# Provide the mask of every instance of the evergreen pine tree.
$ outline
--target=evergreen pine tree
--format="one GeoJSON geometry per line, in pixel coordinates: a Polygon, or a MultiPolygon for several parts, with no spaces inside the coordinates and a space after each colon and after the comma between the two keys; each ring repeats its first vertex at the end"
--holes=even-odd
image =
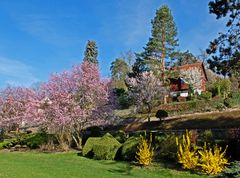
{"type": "Polygon", "coordinates": [[[213,0],[209,2],[209,10],[210,14],[216,15],[216,19],[226,19],[226,30],[219,33],[218,37],[211,41],[207,50],[205,51],[209,54],[211,58],[208,59],[209,67],[211,69],[215,72],[224,76],[232,76],[237,77],[240,83],[240,0],[213,0]]]}
{"type": "MultiPolygon", "coordinates": [[[[156,11],[156,15],[152,21],[152,32],[151,30],[152,35],[144,49],[144,52],[138,55],[138,57],[143,60],[137,60],[137,62],[143,62],[139,66],[143,65],[147,65],[150,71],[151,70],[157,70],[160,72],[164,72],[165,66],[165,59],[169,59],[174,51],[175,48],[178,44],[177,34],[177,30],[171,11],[168,6],[164,5],[156,11]]],[[[146,69],[146,67],[142,67],[140,68],[146,69]]]]}
{"type": "Polygon", "coordinates": [[[84,54],[84,61],[88,61],[90,63],[98,64],[98,58],[97,60],[98,55],[98,51],[97,46],[95,41],[90,41],[90,39],[87,43],[86,48],[84,54]]]}
{"type": "Polygon", "coordinates": [[[113,88],[126,89],[125,79],[126,79],[127,74],[129,71],[129,67],[127,63],[126,63],[124,59],[118,58],[116,59],[114,59],[116,60],[112,62],[111,66],[110,70],[111,69],[112,80],[113,84],[113,88]]]}

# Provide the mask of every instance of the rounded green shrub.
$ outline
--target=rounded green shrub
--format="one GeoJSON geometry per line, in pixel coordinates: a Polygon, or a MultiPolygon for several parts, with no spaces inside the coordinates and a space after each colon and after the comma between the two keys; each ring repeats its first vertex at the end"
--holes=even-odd
{"type": "Polygon", "coordinates": [[[113,160],[115,157],[117,153],[117,152],[121,146],[121,145],[111,134],[107,133],[101,138],[99,142],[93,145],[93,157],[94,159],[107,160],[113,160]]]}
{"type": "Polygon", "coordinates": [[[98,137],[90,137],[86,142],[82,150],[82,154],[83,156],[92,158],[93,156],[93,145],[98,144],[96,143],[100,142],[100,139],[102,138],[98,137]]]}
{"type": "Polygon", "coordinates": [[[165,118],[168,117],[168,112],[164,110],[158,110],[155,116],[159,119],[160,119],[160,121],[165,118]]]}
{"type": "Polygon", "coordinates": [[[140,138],[138,137],[131,137],[127,139],[125,143],[124,142],[121,148],[121,158],[124,160],[131,161],[135,160],[136,153],[137,149],[138,144],[139,146],[140,138]]]}
{"type": "Polygon", "coordinates": [[[113,160],[115,157],[118,150],[121,146],[121,145],[111,134],[107,133],[102,137],[90,137],[87,141],[83,148],[82,155],[88,157],[96,159],[111,160],[113,160]]]}

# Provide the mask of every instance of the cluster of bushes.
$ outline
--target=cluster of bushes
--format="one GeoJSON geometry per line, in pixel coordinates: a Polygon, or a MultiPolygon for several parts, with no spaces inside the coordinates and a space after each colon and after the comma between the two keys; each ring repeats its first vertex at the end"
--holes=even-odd
{"type": "Polygon", "coordinates": [[[123,143],[121,143],[116,139],[121,137],[121,141],[123,141],[122,137],[123,132],[118,132],[122,134],[117,134],[116,133],[115,138],[110,134],[108,133],[101,137],[90,137],[87,141],[83,148],[82,153],[83,156],[95,159],[106,160],[113,160],[115,159],[127,161],[135,161],[144,166],[151,164],[154,154],[153,148],[151,145],[151,143],[148,138],[142,136],[138,137],[134,136],[130,137],[127,139],[125,138],[123,143]]]}
{"type": "Polygon", "coordinates": [[[220,111],[221,111],[227,108],[232,108],[240,105],[240,92],[233,92],[230,94],[225,98],[218,96],[212,97],[212,93],[208,91],[204,92],[200,95],[199,96],[197,100],[192,100],[184,102],[180,102],[165,104],[163,104],[158,107],[154,108],[153,112],[157,112],[159,110],[163,110],[167,112],[171,115],[182,113],[202,112],[219,110],[220,111]]]}
{"type": "Polygon", "coordinates": [[[22,146],[26,146],[27,148],[34,149],[40,148],[41,145],[47,142],[48,136],[46,133],[15,133],[15,134],[10,137],[9,137],[5,139],[1,142],[0,143],[0,149],[9,149],[16,146],[17,145],[22,146]]]}
{"type": "Polygon", "coordinates": [[[114,136],[107,134],[101,137],[90,137],[87,141],[83,148],[82,155],[95,159],[113,160],[114,159],[128,161],[133,161],[145,166],[149,165],[153,160],[157,161],[166,160],[174,162],[178,162],[182,164],[183,168],[197,171],[201,171],[207,174],[213,175],[218,174],[221,172],[220,177],[231,177],[231,175],[238,175],[236,166],[239,162],[230,163],[230,167],[225,170],[229,163],[227,158],[226,160],[227,149],[221,149],[227,145],[222,143],[215,139],[215,136],[211,130],[207,130],[199,134],[196,131],[186,132],[186,134],[179,134],[177,135],[172,133],[166,134],[154,135],[153,140],[151,134],[144,137],[138,134],[127,138],[127,135],[122,131],[113,134],[114,136]],[[215,144],[222,145],[221,147],[215,144]]]}
{"type": "Polygon", "coordinates": [[[114,136],[108,133],[104,135],[101,137],[89,137],[85,144],[82,151],[82,155],[90,158],[97,159],[111,160],[115,159],[119,159],[127,161],[131,161],[135,160],[136,152],[137,152],[137,148],[140,142],[140,137],[133,136],[128,138],[127,138],[126,134],[122,131],[113,134],[114,136]]]}
{"type": "Polygon", "coordinates": [[[178,146],[178,150],[177,154],[178,158],[178,162],[182,165],[184,169],[194,170],[199,169],[203,172],[210,175],[215,175],[223,171],[229,163],[225,156],[227,147],[223,151],[222,148],[216,145],[213,147],[209,146],[205,141],[203,148],[200,148],[191,140],[192,136],[192,132],[185,131],[187,132],[182,137],[182,139],[179,143],[178,138],[177,136],[176,141],[176,142],[178,146]]]}

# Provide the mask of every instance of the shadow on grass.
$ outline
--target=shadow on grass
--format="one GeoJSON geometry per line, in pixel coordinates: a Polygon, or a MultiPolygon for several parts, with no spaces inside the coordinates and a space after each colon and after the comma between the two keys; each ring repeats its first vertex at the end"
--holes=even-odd
{"type": "Polygon", "coordinates": [[[77,155],[77,156],[81,156],[82,158],[82,155],[83,157],[82,152],[78,152],[77,155]]]}
{"type": "Polygon", "coordinates": [[[127,176],[131,176],[132,178],[132,174],[131,172],[134,166],[135,165],[130,164],[132,163],[121,161],[100,161],[101,164],[106,165],[110,165],[114,167],[109,168],[108,171],[109,172],[116,174],[124,175],[127,176]]]}
{"type": "Polygon", "coordinates": [[[122,129],[128,131],[144,130],[153,129],[193,129],[200,128],[198,129],[220,128],[228,128],[240,126],[240,110],[235,110],[231,111],[216,112],[210,113],[199,113],[188,115],[184,115],[174,118],[168,120],[158,121],[144,122],[143,123],[141,119],[132,117],[133,118],[124,119],[118,124],[120,124],[122,129]]]}
{"type": "MultiPolygon", "coordinates": [[[[240,127],[240,117],[220,116],[219,117],[213,118],[202,117],[188,118],[181,118],[169,120],[166,120],[162,122],[158,121],[153,121],[149,123],[142,123],[139,125],[138,123],[138,127],[137,129],[143,130],[151,128],[152,129],[203,129],[222,128],[233,128],[240,127]]],[[[136,127],[132,127],[135,129],[136,129],[136,127]]]]}
{"type": "Polygon", "coordinates": [[[156,160],[156,162],[157,166],[155,167],[161,167],[165,169],[169,169],[181,172],[189,172],[189,173],[194,175],[198,175],[202,176],[204,174],[201,174],[200,170],[187,170],[183,169],[181,165],[176,161],[164,159],[159,159],[161,160],[156,160]]]}

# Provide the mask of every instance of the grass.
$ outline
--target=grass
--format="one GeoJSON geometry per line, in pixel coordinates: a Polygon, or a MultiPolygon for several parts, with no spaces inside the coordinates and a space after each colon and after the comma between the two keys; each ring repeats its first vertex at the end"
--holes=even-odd
{"type": "Polygon", "coordinates": [[[136,167],[138,166],[132,166],[125,162],[109,161],[100,161],[88,159],[77,155],[77,153],[53,153],[49,154],[45,153],[27,152],[24,153],[20,152],[0,152],[0,178],[67,178],[123,178],[165,178],[169,178],[173,177],[184,178],[189,178],[208,177],[189,173],[190,172],[181,171],[174,169],[164,168],[164,166],[157,165],[146,168],[136,167]]]}

